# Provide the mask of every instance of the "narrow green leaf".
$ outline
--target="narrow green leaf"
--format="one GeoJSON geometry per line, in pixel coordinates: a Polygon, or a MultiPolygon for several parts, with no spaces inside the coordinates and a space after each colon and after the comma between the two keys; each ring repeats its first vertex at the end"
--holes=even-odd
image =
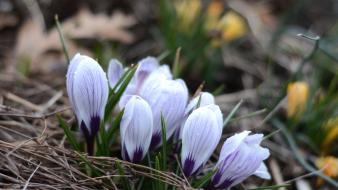
{"type": "Polygon", "coordinates": [[[110,142],[107,144],[111,144],[113,139],[113,137],[116,131],[117,131],[121,121],[124,113],[124,108],[116,117],[112,123],[111,127],[108,129],[106,137],[108,142],[110,142]]]}
{"type": "Polygon", "coordinates": [[[125,79],[132,70],[132,68],[130,68],[125,72],[124,72],[120,79],[118,81],[110,92],[110,93],[114,93],[117,89],[117,87],[118,89],[120,85],[125,79]]]}
{"type": "MultiPolygon", "coordinates": [[[[132,189],[130,185],[129,181],[127,177],[122,177],[122,181],[123,189],[129,190],[133,190],[132,189]]],[[[119,162],[115,162],[115,164],[118,170],[119,174],[119,175],[124,176],[125,176],[125,172],[124,169],[119,162]]]]}
{"type": "Polygon", "coordinates": [[[75,152],[85,164],[89,169],[89,171],[86,171],[89,173],[90,177],[93,172],[95,176],[101,176],[100,172],[93,166],[89,160],[78,152],[75,151],[75,152]]]}
{"type": "Polygon", "coordinates": [[[195,109],[199,108],[201,103],[202,95],[200,95],[197,103],[195,107],[195,109]]]}
{"type": "Polygon", "coordinates": [[[173,66],[173,77],[176,78],[179,76],[180,72],[179,64],[180,60],[180,57],[181,47],[178,47],[176,51],[175,60],[173,66]]]}
{"type": "Polygon", "coordinates": [[[238,121],[242,119],[250,118],[264,113],[268,110],[264,108],[265,109],[258,110],[251,113],[248,113],[248,114],[237,117],[230,120],[229,122],[234,122],[238,121]]]}
{"type": "Polygon", "coordinates": [[[57,114],[58,115],[56,115],[60,125],[64,132],[66,136],[68,141],[73,148],[77,151],[81,151],[80,148],[80,146],[76,140],[75,136],[74,135],[71,131],[70,128],[67,123],[63,120],[61,116],[57,114]]]}
{"type": "Polygon", "coordinates": [[[126,90],[127,86],[131,80],[135,73],[137,69],[137,66],[135,66],[129,70],[131,70],[131,71],[127,73],[127,74],[124,81],[122,82],[117,91],[114,95],[114,88],[109,95],[108,102],[106,106],[104,119],[104,123],[106,123],[111,116],[111,114],[116,104],[117,104],[125,90],[126,90]]]}
{"type": "Polygon", "coordinates": [[[222,85],[221,85],[215,89],[212,93],[214,96],[220,95],[223,91],[225,86],[224,85],[223,83],[222,85]]]}
{"type": "Polygon", "coordinates": [[[225,119],[223,124],[223,128],[226,127],[226,126],[230,120],[234,115],[237,111],[243,102],[243,100],[240,100],[240,102],[236,104],[236,105],[231,111],[227,117],[225,119]]]}
{"type": "MultiPolygon", "coordinates": [[[[155,186],[157,190],[162,190],[164,189],[164,185],[160,180],[156,180],[156,186],[155,186]]],[[[158,156],[156,156],[155,159],[155,169],[160,171],[161,169],[160,164],[160,160],[158,156]]]]}
{"type": "Polygon", "coordinates": [[[289,184],[281,184],[283,185],[279,185],[267,186],[261,187],[249,189],[250,190],[264,190],[271,189],[275,189],[283,187],[287,187],[291,185],[289,184]]]}
{"type": "Polygon", "coordinates": [[[167,57],[170,53],[170,52],[171,51],[167,50],[165,51],[158,56],[157,59],[159,62],[160,62],[167,57]]]}
{"type": "Polygon", "coordinates": [[[194,183],[194,187],[197,189],[199,189],[203,187],[211,178],[216,172],[218,170],[214,170],[209,172],[201,178],[196,182],[194,183]]]}
{"type": "Polygon", "coordinates": [[[61,25],[59,22],[57,13],[54,18],[55,18],[55,22],[56,22],[57,29],[59,36],[62,46],[63,51],[66,59],[68,65],[70,63],[70,59],[67,48],[65,43],[64,36],[62,32],[61,25]]]}
{"type": "Polygon", "coordinates": [[[281,130],[282,129],[278,129],[274,131],[264,137],[263,140],[265,140],[280,132],[281,130]]]}
{"type": "Polygon", "coordinates": [[[167,162],[166,158],[167,153],[166,134],[166,124],[163,116],[161,112],[161,124],[162,140],[162,169],[163,171],[167,171],[167,165],[166,167],[167,162]]]}

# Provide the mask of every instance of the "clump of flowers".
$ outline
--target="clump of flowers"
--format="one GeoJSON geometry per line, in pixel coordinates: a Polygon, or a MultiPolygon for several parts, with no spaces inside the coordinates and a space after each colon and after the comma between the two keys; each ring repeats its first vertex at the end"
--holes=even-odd
{"type": "MultiPolygon", "coordinates": [[[[67,74],[67,90],[70,102],[76,117],[79,126],[86,141],[88,155],[118,156],[127,161],[145,165],[145,158],[147,154],[149,167],[161,161],[160,169],[166,171],[181,165],[183,170],[182,174],[193,180],[205,174],[205,166],[221,140],[223,128],[223,115],[219,107],[215,103],[213,95],[207,92],[200,92],[189,101],[189,93],[185,82],[180,79],[174,79],[168,65],[160,65],[157,59],[153,57],[148,57],[140,60],[136,66],[129,68],[124,68],[118,60],[112,59],[109,64],[107,75],[95,60],[87,56],[76,54],[70,62],[67,74]],[[112,140],[119,129],[120,137],[121,155],[112,155],[109,150],[113,144],[112,140]],[[173,154],[177,154],[180,158],[180,163],[167,159],[173,154]]],[[[224,143],[217,163],[211,170],[215,172],[210,177],[211,181],[208,185],[209,189],[229,188],[236,185],[253,174],[265,179],[271,178],[263,161],[269,157],[269,150],[260,146],[263,137],[262,133],[250,135],[248,130],[228,138],[224,143]]]]}

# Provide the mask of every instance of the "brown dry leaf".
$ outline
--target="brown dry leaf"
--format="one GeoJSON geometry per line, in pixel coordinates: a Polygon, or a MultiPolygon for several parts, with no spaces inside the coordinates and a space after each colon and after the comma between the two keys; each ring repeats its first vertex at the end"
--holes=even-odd
{"type": "Polygon", "coordinates": [[[129,15],[125,15],[120,12],[115,13],[109,17],[103,14],[98,14],[94,15],[86,9],[81,9],[78,14],[74,17],[70,19],[63,24],[64,33],[72,38],[97,38],[105,40],[116,40],[122,43],[130,43],[134,41],[133,35],[129,32],[125,29],[135,24],[135,19],[129,15]]]}
{"type": "MultiPolygon", "coordinates": [[[[77,38],[85,39],[92,38],[90,39],[113,40],[123,43],[129,43],[133,42],[133,35],[125,29],[135,24],[135,19],[131,16],[125,15],[121,13],[116,13],[111,16],[107,16],[103,14],[93,15],[87,9],[82,9],[78,14],[62,23],[61,24],[69,54],[73,55],[77,52],[81,52],[91,56],[90,51],[77,46],[71,39],[79,39],[77,38]]],[[[59,68],[64,68],[65,64],[59,35],[56,28],[51,29],[49,32],[45,32],[43,26],[38,20],[30,19],[25,22],[19,31],[17,39],[17,42],[15,51],[17,59],[17,64],[20,64],[30,62],[30,70],[37,72],[49,72],[54,71],[59,68]]]]}

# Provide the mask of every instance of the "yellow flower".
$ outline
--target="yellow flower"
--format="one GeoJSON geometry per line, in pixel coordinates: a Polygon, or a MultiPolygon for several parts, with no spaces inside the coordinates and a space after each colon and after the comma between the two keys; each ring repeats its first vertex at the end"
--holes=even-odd
{"type": "Polygon", "coordinates": [[[338,117],[331,119],[325,124],[323,129],[325,130],[326,134],[324,140],[322,144],[322,149],[324,154],[327,153],[333,142],[337,140],[338,134],[338,117]]]}
{"type": "Polygon", "coordinates": [[[307,83],[305,82],[293,82],[295,83],[290,83],[287,88],[287,113],[288,117],[298,117],[304,112],[306,104],[308,99],[309,93],[309,87],[307,83]]]}
{"type": "MultiPolygon", "coordinates": [[[[338,159],[332,156],[328,156],[326,157],[321,157],[317,159],[315,163],[318,169],[322,170],[323,174],[327,176],[332,178],[336,178],[338,175],[338,159]]],[[[317,182],[319,186],[322,185],[323,181],[321,179],[317,181],[317,182]]]]}
{"type": "Polygon", "coordinates": [[[206,26],[205,26],[208,31],[217,29],[217,24],[218,26],[219,19],[224,9],[224,7],[221,1],[219,0],[213,0],[209,5],[207,9],[207,15],[206,26]]]}
{"type": "Polygon", "coordinates": [[[230,11],[222,17],[219,24],[222,29],[222,36],[223,40],[227,42],[232,41],[244,36],[246,34],[247,30],[247,28],[244,20],[241,16],[236,13],[232,11],[230,11]]]}
{"type": "Polygon", "coordinates": [[[201,0],[177,0],[179,1],[175,1],[174,5],[178,19],[179,23],[178,24],[178,29],[182,31],[183,32],[189,32],[189,31],[193,25],[197,16],[200,14],[201,8],[202,7],[201,0]]]}

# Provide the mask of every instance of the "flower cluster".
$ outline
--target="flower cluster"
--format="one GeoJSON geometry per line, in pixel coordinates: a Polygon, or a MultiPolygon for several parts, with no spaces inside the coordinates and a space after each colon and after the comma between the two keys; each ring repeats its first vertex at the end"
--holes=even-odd
{"type": "MultiPolygon", "coordinates": [[[[201,92],[189,102],[189,95],[187,87],[184,81],[180,79],[174,79],[168,66],[159,64],[158,60],[153,57],[148,57],[139,61],[137,69],[120,99],[117,109],[124,110],[120,125],[121,153],[123,159],[136,163],[141,163],[148,151],[155,151],[161,146],[163,137],[168,141],[174,139],[181,144],[181,162],[184,174],[188,177],[199,174],[217,147],[222,136],[223,124],[223,116],[219,107],[215,103],[213,95],[207,92],[201,92]],[[165,125],[165,133],[162,133],[163,121],[165,125]],[[166,137],[161,136],[166,133],[166,137]]],[[[109,64],[107,76],[98,63],[90,57],[77,54],[71,61],[67,75],[67,90],[71,104],[76,115],[79,125],[87,142],[88,153],[93,155],[95,138],[101,126],[109,93],[115,93],[121,86],[119,82],[126,71],[118,60],[112,59],[109,64]],[[109,91],[109,85],[112,90],[109,91]]],[[[224,143],[218,161],[214,169],[216,171],[209,185],[212,188],[229,188],[239,183],[251,175],[255,175],[267,179],[271,178],[263,161],[269,157],[269,151],[260,145],[264,135],[258,134],[250,135],[248,130],[228,138],[224,143]]]]}

